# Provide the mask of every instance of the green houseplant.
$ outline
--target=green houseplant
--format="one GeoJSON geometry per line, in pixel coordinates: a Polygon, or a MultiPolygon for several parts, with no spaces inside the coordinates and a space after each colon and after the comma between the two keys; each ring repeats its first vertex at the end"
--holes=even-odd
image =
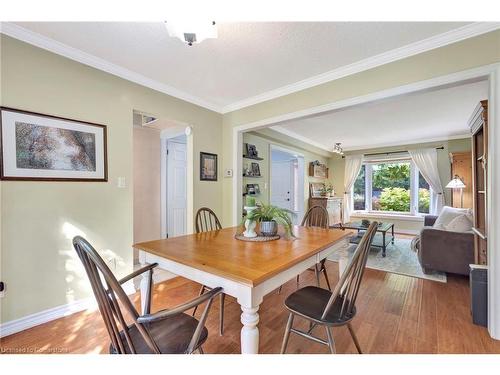
{"type": "Polygon", "coordinates": [[[260,231],[263,236],[273,236],[277,234],[278,228],[278,224],[283,225],[285,232],[288,237],[294,237],[292,229],[292,218],[296,214],[292,211],[275,206],[261,204],[247,215],[247,219],[260,223],[260,231]]]}

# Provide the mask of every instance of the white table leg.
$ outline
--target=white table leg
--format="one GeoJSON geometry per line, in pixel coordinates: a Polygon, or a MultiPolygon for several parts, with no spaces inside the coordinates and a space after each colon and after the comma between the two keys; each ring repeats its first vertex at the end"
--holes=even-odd
{"type": "Polygon", "coordinates": [[[258,354],[259,348],[259,331],[257,326],[259,322],[259,316],[257,312],[260,306],[257,306],[248,307],[241,305],[242,314],[241,315],[241,322],[243,326],[241,330],[241,354],[258,354]]]}
{"type": "MultiPolygon", "coordinates": [[[[140,288],[141,297],[140,302],[141,300],[141,311],[144,316],[146,309],[146,302],[148,290],[149,278],[149,272],[144,272],[141,277],[140,288]]],[[[141,267],[143,267],[147,265],[145,258],[145,254],[143,251],[139,251],[139,260],[141,267]]]]}

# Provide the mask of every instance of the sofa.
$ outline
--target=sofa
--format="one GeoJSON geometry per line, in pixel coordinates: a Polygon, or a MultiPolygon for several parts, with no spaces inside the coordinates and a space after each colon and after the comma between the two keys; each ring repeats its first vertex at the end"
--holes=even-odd
{"type": "Polygon", "coordinates": [[[424,273],[428,273],[431,271],[440,271],[450,273],[465,275],[469,275],[469,264],[474,263],[474,235],[470,232],[453,232],[435,228],[433,226],[438,216],[426,215],[424,219],[424,227],[420,233],[420,242],[418,246],[418,258],[421,266],[424,273]]]}

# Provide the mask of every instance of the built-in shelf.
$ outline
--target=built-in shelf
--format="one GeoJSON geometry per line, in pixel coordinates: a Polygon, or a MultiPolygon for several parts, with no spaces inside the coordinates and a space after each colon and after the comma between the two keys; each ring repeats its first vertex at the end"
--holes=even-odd
{"type": "Polygon", "coordinates": [[[263,158],[259,157],[255,157],[247,156],[243,155],[243,158],[248,159],[260,161],[264,160],[263,158]]]}
{"type": "Polygon", "coordinates": [[[263,176],[251,176],[243,175],[244,178],[260,178],[263,176]]]}

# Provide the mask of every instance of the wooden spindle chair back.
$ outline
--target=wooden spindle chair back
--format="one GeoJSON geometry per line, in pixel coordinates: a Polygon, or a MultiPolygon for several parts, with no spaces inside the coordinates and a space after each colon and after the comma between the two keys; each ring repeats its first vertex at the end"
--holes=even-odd
{"type": "Polygon", "coordinates": [[[83,264],[91,284],[100,311],[113,346],[117,353],[121,354],[126,352],[124,343],[126,342],[131,353],[136,353],[132,340],[129,334],[129,329],[121,310],[119,301],[127,314],[133,319],[138,330],[147,344],[154,353],[160,353],[160,350],[144,326],[136,321],[139,316],[139,314],[116,278],[95,249],[83,238],[78,236],[73,239],[73,245],[79,257],[83,264]]]}
{"type": "Polygon", "coordinates": [[[329,228],[329,222],[328,211],[322,206],[317,205],[308,209],[302,221],[301,226],[312,227],[319,227],[327,229],[329,228]]]}
{"type": "Polygon", "coordinates": [[[222,229],[221,223],[214,212],[210,208],[204,207],[198,210],[195,217],[195,224],[196,232],[198,233],[210,231],[218,230],[222,229]]]}
{"type": "Polygon", "coordinates": [[[372,242],[377,230],[378,223],[373,221],[367,229],[358,246],[349,264],[342,275],[333,292],[322,314],[322,319],[325,319],[328,313],[339,297],[342,302],[341,311],[339,317],[340,321],[350,320],[354,313],[355,303],[361,283],[372,242]]]}

